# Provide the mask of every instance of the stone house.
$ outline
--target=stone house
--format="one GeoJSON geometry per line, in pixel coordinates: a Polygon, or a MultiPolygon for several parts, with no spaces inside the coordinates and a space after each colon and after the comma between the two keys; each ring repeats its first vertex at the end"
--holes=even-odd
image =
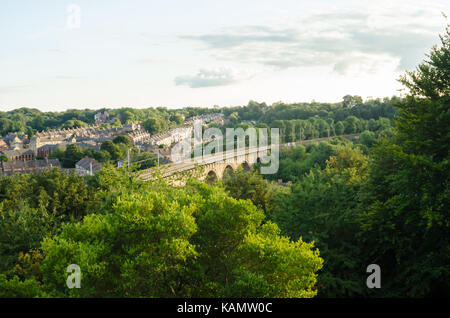
{"type": "Polygon", "coordinates": [[[0,151],[8,150],[9,149],[9,145],[2,139],[0,139],[0,151]]]}
{"type": "Polygon", "coordinates": [[[17,146],[17,148],[10,150],[5,150],[0,152],[1,153],[5,155],[12,161],[19,161],[17,160],[24,161],[33,160],[35,157],[35,153],[30,149],[22,148],[18,148],[17,146]]]}
{"type": "Polygon", "coordinates": [[[78,161],[75,165],[76,173],[79,175],[94,175],[95,172],[100,170],[102,166],[100,163],[95,160],[91,158],[86,157],[78,161]]]}
{"type": "Polygon", "coordinates": [[[0,162],[0,170],[1,174],[9,176],[17,173],[21,174],[26,173],[38,173],[45,170],[49,170],[55,167],[60,168],[60,164],[58,159],[45,159],[43,160],[17,161],[5,162],[0,162]]]}

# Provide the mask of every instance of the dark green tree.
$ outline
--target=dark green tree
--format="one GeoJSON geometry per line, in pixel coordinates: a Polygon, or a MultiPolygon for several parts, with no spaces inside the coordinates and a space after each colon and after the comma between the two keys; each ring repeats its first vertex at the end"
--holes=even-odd
{"type": "Polygon", "coordinates": [[[109,140],[105,141],[104,141],[101,146],[101,150],[104,151],[108,152],[111,158],[114,162],[116,162],[121,159],[124,155],[118,145],[109,140]]]}
{"type": "Polygon", "coordinates": [[[74,144],[71,144],[67,146],[67,147],[62,158],[62,166],[65,168],[74,168],[76,163],[84,157],[84,154],[82,149],[78,146],[74,144]]]}
{"type": "Polygon", "coordinates": [[[367,247],[364,254],[366,262],[379,264],[383,270],[385,296],[419,297],[430,296],[450,296],[449,270],[450,258],[450,227],[449,208],[450,190],[449,186],[450,174],[449,158],[450,129],[448,124],[450,120],[450,35],[448,26],[445,34],[441,36],[442,46],[434,47],[426,60],[417,67],[416,71],[406,73],[400,80],[409,90],[408,96],[396,105],[399,109],[394,136],[375,147],[366,188],[362,193],[363,206],[361,239],[367,247]]]}
{"type": "Polygon", "coordinates": [[[10,161],[8,157],[6,155],[2,154],[0,154],[0,162],[6,162],[10,161]]]}
{"type": "Polygon", "coordinates": [[[132,143],[129,137],[124,135],[119,135],[115,137],[114,136],[113,143],[118,144],[122,143],[123,144],[129,147],[132,147],[132,143]]]}
{"type": "Polygon", "coordinates": [[[168,128],[168,125],[166,121],[160,118],[150,118],[143,122],[143,127],[151,134],[157,134],[164,131],[168,128]]]}

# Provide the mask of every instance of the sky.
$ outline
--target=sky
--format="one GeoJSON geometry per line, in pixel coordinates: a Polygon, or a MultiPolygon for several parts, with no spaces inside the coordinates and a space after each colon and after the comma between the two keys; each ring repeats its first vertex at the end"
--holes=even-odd
{"type": "Polygon", "coordinates": [[[360,95],[365,99],[403,94],[397,78],[407,70],[413,70],[424,58],[432,46],[440,43],[438,35],[443,32],[448,21],[442,13],[450,14],[450,2],[438,0],[405,1],[299,0],[157,0],[18,0],[12,1],[0,0],[0,111],[6,111],[21,107],[31,107],[46,111],[61,111],[69,109],[132,107],[158,107],[179,108],[189,106],[209,107],[246,105],[250,100],[271,104],[275,102],[339,102],[345,94],[360,95]]]}

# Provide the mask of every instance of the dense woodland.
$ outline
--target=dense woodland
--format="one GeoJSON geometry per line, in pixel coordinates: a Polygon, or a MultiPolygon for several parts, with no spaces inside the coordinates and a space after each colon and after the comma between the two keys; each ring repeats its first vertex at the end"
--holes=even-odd
{"type": "MultiPolygon", "coordinates": [[[[183,187],[173,187],[160,180],[142,182],[129,170],[108,165],[94,176],[65,175],[56,170],[35,174],[0,178],[0,297],[417,297],[450,296],[449,146],[450,142],[450,32],[447,28],[441,42],[414,71],[406,73],[400,80],[408,91],[407,97],[362,102],[360,97],[347,95],[340,104],[317,103],[268,105],[251,102],[245,107],[207,109],[187,108],[182,110],[154,109],[115,109],[122,122],[146,121],[147,129],[157,131],[180,121],[181,114],[187,117],[209,112],[223,111],[230,126],[279,127],[286,142],[347,133],[360,135],[353,141],[337,137],[328,141],[284,149],[280,156],[280,169],[276,175],[259,175],[257,165],[250,171],[237,170],[211,185],[193,180],[183,187]],[[82,269],[82,289],[66,288],[66,266],[77,263],[82,269]],[[366,267],[374,263],[380,265],[382,272],[382,289],[368,289],[366,267]]],[[[24,108],[0,114],[0,133],[23,131],[30,135],[39,130],[89,124],[93,122],[94,111],[69,111],[62,113],[45,113],[24,108]]],[[[127,141],[122,139],[111,143],[118,147],[127,141]]]]}

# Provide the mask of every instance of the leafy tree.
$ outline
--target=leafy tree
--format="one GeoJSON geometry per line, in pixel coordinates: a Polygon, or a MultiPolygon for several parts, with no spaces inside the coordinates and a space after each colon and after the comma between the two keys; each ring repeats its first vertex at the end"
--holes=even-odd
{"type": "Polygon", "coordinates": [[[167,122],[159,118],[150,118],[143,122],[143,127],[151,134],[157,134],[166,130],[167,128],[167,122]]]}
{"type": "Polygon", "coordinates": [[[103,142],[100,149],[109,153],[110,156],[112,161],[116,162],[122,158],[124,154],[123,153],[118,145],[109,140],[107,140],[103,142]]]}
{"type": "Polygon", "coordinates": [[[45,129],[45,122],[44,117],[40,114],[38,114],[30,123],[31,128],[32,128],[38,131],[41,131],[45,129]]]}
{"type": "Polygon", "coordinates": [[[71,144],[67,146],[67,147],[62,158],[62,166],[65,168],[74,168],[76,163],[81,160],[84,156],[83,150],[77,145],[75,144],[71,144]]]}
{"type": "Polygon", "coordinates": [[[120,143],[124,144],[129,147],[132,147],[132,143],[129,137],[124,135],[118,135],[112,140],[114,144],[120,144],[120,143]]]}
{"type": "Polygon", "coordinates": [[[24,298],[45,297],[49,297],[49,295],[43,291],[39,284],[36,280],[32,279],[28,279],[24,281],[21,281],[18,276],[14,276],[12,279],[8,279],[5,274],[0,274],[0,298],[24,298]]]}
{"type": "Polygon", "coordinates": [[[178,114],[175,114],[171,116],[170,117],[170,121],[172,121],[176,123],[176,125],[182,125],[184,121],[184,116],[180,114],[176,113],[178,114]]]}
{"type": "Polygon", "coordinates": [[[249,233],[238,252],[238,260],[244,264],[234,271],[236,277],[233,283],[227,286],[225,293],[226,297],[272,297],[309,298],[316,296],[317,289],[314,285],[317,278],[310,272],[317,272],[322,266],[322,262],[317,262],[318,251],[312,252],[313,244],[307,244],[300,239],[296,242],[292,242],[289,238],[280,236],[280,229],[274,223],[268,222],[262,226],[258,234],[249,233]]]}
{"type": "Polygon", "coordinates": [[[96,160],[101,163],[106,163],[110,161],[111,157],[110,153],[104,150],[100,150],[102,151],[96,151],[94,152],[92,157],[96,160]]]}
{"type": "Polygon", "coordinates": [[[178,202],[169,200],[164,194],[154,192],[150,193],[128,194],[122,197],[120,203],[113,207],[104,215],[98,214],[86,217],[82,224],[68,225],[58,237],[45,240],[42,245],[47,256],[43,262],[44,282],[62,295],[89,297],[132,297],[141,296],[166,297],[182,295],[184,288],[183,283],[188,273],[188,265],[197,254],[193,245],[188,240],[195,230],[195,223],[192,215],[192,208],[184,207],[180,214],[178,202]],[[76,262],[83,270],[83,289],[68,291],[64,285],[65,277],[64,272],[66,265],[76,262]]]}
{"type": "Polygon", "coordinates": [[[276,201],[280,193],[284,192],[284,188],[273,184],[266,180],[254,170],[246,172],[241,169],[235,171],[228,175],[224,176],[223,182],[225,189],[229,192],[231,196],[237,199],[250,199],[254,205],[263,210],[268,219],[272,219],[274,207],[276,206],[276,201]]]}
{"type": "Polygon", "coordinates": [[[320,142],[318,143],[317,143],[315,148],[311,151],[310,150],[310,154],[306,160],[305,164],[308,170],[317,164],[320,168],[325,168],[326,164],[326,162],[329,158],[330,156],[335,154],[335,151],[336,147],[330,143],[328,142],[320,142]]]}
{"type": "Polygon", "coordinates": [[[345,127],[342,121],[340,121],[336,123],[335,127],[336,135],[343,135],[345,131],[345,127]]]}
{"type": "Polygon", "coordinates": [[[0,178],[0,271],[10,271],[18,257],[20,252],[39,247],[42,239],[46,236],[58,233],[62,222],[81,219],[96,203],[94,199],[95,193],[89,192],[83,179],[75,175],[68,175],[58,172],[56,168],[39,174],[19,175],[0,178]]]}
{"type": "Polygon", "coordinates": [[[295,125],[294,121],[285,121],[284,126],[285,126],[284,129],[284,139],[286,142],[290,142],[295,141],[295,125]]]}
{"type": "Polygon", "coordinates": [[[237,124],[239,120],[239,116],[238,112],[234,112],[229,116],[229,120],[234,124],[237,124]]]}
{"type": "Polygon", "coordinates": [[[321,267],[322,262],[312,244],[301,241],[291,242],[286,238],[280,236],[278,227],[271,223],[262,226],[263,213],[248,200],[237,200],[229,197],[222,188],[209,186],[192,180],[182,189],[171,187],[159,181],[151,183],[142,183],[132,179],[124,181],[130,177],[123,170],[103,169],[91,186],[98,187],[106,200],[102,208],[102,212],[85,216],[83,222],[64,225],[61,233],[42,242],[43,252],[46,256],[41,264],[43,288],[53,296],[112,297],[223,297],[239,296],[254,297],[313,297],[316,293],[316,273],[321,267]],[[73,263],[82,267],[83,289],[65,289],[66,266],[73,263]]]}
{"type": "Polygon", "coordinates": [[[376,120],[372,118],[372,119],[369,120],[368,125],[368,129],[371,131],[376,131],[379,127],[376,120]]]}
{"type": "Polygon", "coordinates": [[[112,125],[112,127],[118,127],[122,126],[122,124],[119,118],[116,117],[113,122],[112,125]]]}
{"type": "Polygon", "coordinates": [[[43,259],[43,255],[39,249],[30,249],[27,253],[19,252],[18,262],[15,266],[15,271],[20,278],[25,279],[34,279],[40,282],[42,281],[41,263],[43,259]]]}
{"type": "Polygon", "coordinates": [[[374,144],[375,140],[375,135],[373,132],[366,130],[360,134],[360,142],[364,145],[368,147],[370,147],[374,144]]]}
{"type": "Polygon", "coordinates": [[[342,103],[344,108],[351,108],[363,102],[361,97],[356,95],[352,96],[350,95],[346,95],[343,97],[343,101],[342,103]]]}
{"type": "Polygon", "coordinates": [[[157,157],[158,156],[153,153],[149,152],[143,152],[135,154],[131,157],[131,163],[133,164],[137,164],[139,167],[139,169],[147,169],[156,166],[157,162],[157,157]]]}
{"type": "Polygon", "coordinates": [[[64,123],[61,128],[76,128],[87,127],[88,125],[88,124],[80,120],[74,119],[76,120],[69,120],[64,123]]]}
{"type": "Polygon", "coordinates": [[[62,148],[58,146],[55,150],[50,153],[49,158],[52,159],[58,159],[62,164],[64,157],[64,152],[65,152],[62,148]]]}
{"type": "Polygon", "coordinates": [[[38,209],[32,208],[25,204],[21,204],[19,207],[6,209],[0,203],[0,272],[11,272],[18,259],[19,252],[39,247],[42,239],[49,234],[56,234],[57,230],[56,221],[55,217],[45,209],[38,209]]]}
{"type": "Polygon", "coordinates": [[[378,123],[379,130],[384,130],[389,128],[393,126],[391,126],[391,121],[387,118],[379,118],[378,123]]]}
{"type": "Polygon", "coordinates": [[[339,145],[334,156],[328,160],[326,168],[322,170],[317,168],[311,170],[309,174],[301,178],[291,189],[291,193],[285,195],[278,201],[279,205],[275,210],[275,220],[282,230],[282,233],[294,239],[301,237],[305,240],[315,242],[324,258],[324,267],[319,274],[319,296],[326,297],[348,297],[365,294],[366,290],[363,266],[360,262],[359,247],[356,243],[356,236],[359,232],[358,212],[357,205],[360,185],[367,170],[367,159],[359,150],[348,145],[339,145]]]}
{"type": "MultiPolygon", "coordinates": [[[[204,199],[203,207],[195,214],[199,231],[193,236],[193,242],[198,246],[199,256],[199,262],[202,266],[202,275],[207,281],[203,284],[203,288],[207,295],[237,296],[226,293],[231,289],[226,285],[241,282],[243,270],[247,277],[258,277],[258,281],[264,286],[270,285],[270,290],[263,297],[289,297],[293,295],[300,295],[304,297],[312,297],[316,292],[314,288],[315,276],[311,274],[321,268],[321,261],[318,257],[317,251],[312,250],[313,246],[299,241],[295,244],[289,245],[287,239],[278,237],[279,241],[272,239],[274,245],[266,244],[265,237],[279,233],[278,226],[274,225],[261,226],[264,216],[262,212],[255,207],[248,201],[238,201],[229,197],[222,191],[204,184],[194,183],[194,187],[199,191],[204,199]],[[286,275],[277,275],[271,270],[275,268],[281,269],[282,264],[291,264],[292,268],[286,271],[286,275]],[[280,253],[273,253],[276,245],[280,248],[280,253]],[[283,261],[282,257],[289,257],[291,261],[283,261]]],[[[261,291],[258,284],[247,291],[246,297],[260,297],[261,291]]]]}
{"type": "Polygon", "coordinates": [[[13,122],[9,119],[5,118],[0,118],[0,132],[2,135],[6,135],[7,133],[11,132],[12,126],[13,126],[13,122]]]}
{"type": "Polygon", "coordinates": [[[362,232],[360,238],[366,246],[372,246],[364,252],[365,261],[379,264],[383,270],[385,296],[419,297],[430,296],[450,296],[449,266],[450,260],[450,223],[448,211],[450,194],[449,184],[450,176],[448,145],[450,141],[449,121],[450,91],[450,35],[448,26],[446,32],[441,38],[442,45],[432,49],[428,59],[419,65],[415,71],[406,73],[400,80],[409,90],[409,95],[397,105],[399,112],[396,123],[396,130],[393,138],[381,142],[374,150],[369,175],[363,195],[362,232]]]}
{"type": "Polygon", "coordinates": [[[20,209],[24,203],[28,204],[33,209],[45,209],[50,213],[70,219],[76,219],[88,213],[93,200],[93,193],[89,192],[83,178],[74,174],[68,175],[60,172],[55,168],[48,171],[44,171],[38,174],[31,174],[17,175],[10,177],[0,177],[0,202],[5,210],[14,209],[20,209]]]}
{"type": "Polygon", "coordinates": [[[353,116],[350,116],[346,118],[344,122],[345,128],[345,133],[349,134],[353,134],[358,132],[359,128],[358,130],[359,121],[357,117],[353,116]]]}

